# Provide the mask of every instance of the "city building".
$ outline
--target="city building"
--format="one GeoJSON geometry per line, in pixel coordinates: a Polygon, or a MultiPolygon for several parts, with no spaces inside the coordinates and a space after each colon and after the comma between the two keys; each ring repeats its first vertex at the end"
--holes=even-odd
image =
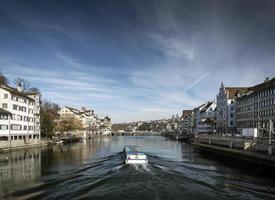
{"type": "Polygon", "coordinates": [[[257,128],[259,131],[258,136],[265,136],[269,131],[270,125],[270,121],[273,128],[273,132],[274,134],[275,111],[275,76],[271,80],[268,78],[262,83],[249,88],[246,93],[242,94],[238,94],[238,98],[236,99],[237,115],[236,122],[237,120],[237,131],[241,134],[244,129],[253,128],[257,128]]]}
{"type": "Polygon", "coordinates": [[[89,110],[84,107],[83,107],[80,109],[73,108],[68,106],[65,106],[65,107],[58,111],[58,113],[60,116],[60,120],[70,120],[77,119],[81,121],[82,125],[84,128],[88,126],[89,126],[89,124],[96,121],[96,116],[95,118],[94,112],[93,110],[89,110]]]}
{"type": "Polygon", "coordinates": [[[216,103],[212,102],[208,102],[199,106],[194,109],[194,116],[195,124],[194,122],[193,132],[196,134],[201,134],[208,133],[210,134],[215,132],[216,114],[216,107],[217,107],[216,103]]]}
{"type": "Polygon", "coordinates": [[[190,134],[192,131],[192,124],[193,110],[183,110],[182,112],[181,121],[178,127],[178,132],[181,134],[190,134]]]}
{"type": "Polygon", "coordinates": [[[223,83],[222,82],[216,99],[217,103],[216,129],[218,134],[235,134],[237,130],[236,127],[236,102],[237,94],[239,94],[247,92],[248,87],[224,87],[223,83]]]}
{"type": "Polygon", "coordinates": [[[58,111],[58,113],[60,117],[59,121],[64,120],[71,120],[75,119],[79,120],[82,124],[83,130],[77,130],[77,133],[81,135],[82,133],[82,135],[87,134],[85,135],[98,134],[106,134],[111,132],[111,127],[112,125],[111,118],[106,116],[104,119],[99,119],[95,114],[93,110],[90,110],[85,107],[83,107],[80,109],[74,108],[67,106],[65,106],[65,107],[58,111]]]}
{"type": "Polygon", "coordinates": [[[40,96],[39,92],[23,92],[21,87],[14,88],[6,85],[0,85],[0,141],[0,148],[5,148],[37,144],[40,142],[40,96]]]}

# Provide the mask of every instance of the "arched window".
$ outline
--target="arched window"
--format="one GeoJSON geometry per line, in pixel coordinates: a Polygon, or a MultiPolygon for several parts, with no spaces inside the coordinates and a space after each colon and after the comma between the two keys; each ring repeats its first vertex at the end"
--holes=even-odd
{"type": "Polygon", "coordinates": [[[0,136],[0,141],[8,141],[8,136],[0,136]]]}

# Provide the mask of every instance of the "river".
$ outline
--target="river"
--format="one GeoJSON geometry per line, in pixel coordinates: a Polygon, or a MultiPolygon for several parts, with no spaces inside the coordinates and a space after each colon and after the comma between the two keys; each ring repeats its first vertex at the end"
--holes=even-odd
{"type": "Polygon", "coordinates": [[[0,199],[110,199],[114,200],[133,199],[198,199],[275,199],[275,182],[272,178],[251,173],[246,173],[244,169],[240,169],[203,155],[194,149],[192,145],[175,141],[159,136],[115,136],[109,137],[94,138],[86,143],[79,143],[42,148],[36,148],[0,154],[0,199]],[[123,165],[123,147],[128,144],[139,146],[149,157],[149,165],[123,165]]]}

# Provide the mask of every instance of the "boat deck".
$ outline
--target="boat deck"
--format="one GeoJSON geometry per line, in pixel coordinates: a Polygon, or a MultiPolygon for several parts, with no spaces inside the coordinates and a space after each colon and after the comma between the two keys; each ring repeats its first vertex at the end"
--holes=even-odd
{"type": "Polygon", "coordinates": [[[125,163],[128,164],[143,164],[148,163],[148,160],[146,155],[138,148],[134,146],[127,145],[127,147],[126,145],[124,149],[125,155],[125,163]]]}

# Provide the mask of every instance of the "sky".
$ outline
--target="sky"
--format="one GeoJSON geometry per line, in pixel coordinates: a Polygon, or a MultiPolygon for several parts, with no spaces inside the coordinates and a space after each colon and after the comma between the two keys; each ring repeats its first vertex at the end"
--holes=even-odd
{"type": "Polygon", "coordinates": [[[132,1],[114,0],[86,1],[52,0],[0,0],[0,70],[11,81],[17,77],[21,77],[29,81],[32,87],[39,88],[44,98],[62,106],[85,107],[92,109],[101,116],[109,115],[115,123],[165,118],[178,113],[185,109],[190,109],[202,103],[215,100],[221,81],[226,86],[250,86],[263,82],[266,77],[275,77],[275,1],[269,0],[173,0],[169,1],[163,0],[132,1]]]}

